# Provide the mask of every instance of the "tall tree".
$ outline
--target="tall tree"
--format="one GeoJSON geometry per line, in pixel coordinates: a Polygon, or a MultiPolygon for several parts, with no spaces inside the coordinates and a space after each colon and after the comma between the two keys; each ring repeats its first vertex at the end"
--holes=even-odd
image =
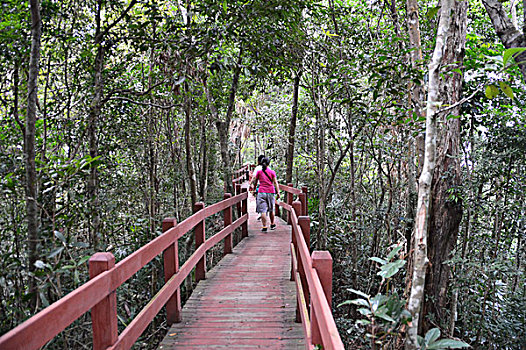
{"type": "MultiPolygon", "coordinates": [[[[39,70],[40,50],[41,45],[42,25],[40,11],[40,4],[38,0],[30,0],[31,20],[31,47],[28,80],[28,88],[27,109],[24,146],[25,150],[26,176],[26,202],[28,233],[27,237],[28,245],[28,265],[30,272],[34,272],[36,268],[35,264],[38,258],[38,249],[39,235],[37,201],[37,180],[35,160],[35,133],[38,85],[37,83],[39,70]]],[[[37,282],[36,278],[33,274],[29,283],[29,291],[31,294],[31,303],[34,308],[37,303],[37,282]]]]}
{"type": "MultiPolygon", "coordinates": [[[[523,24],[523,32],[521,33],[514,25],[506,13],[504,8],[501,2],[497,0],[482,0],[483,3],[492,22],[494,29],[505,47],[507,48],[526,47],[526,20],[523,24]]],[[[526,81],[526,52],[522,52],[515,57],[522,74],[524,80],[526,81]]],[[[526,19],[526,2],[523,1],[524,18],[526,19]]]]}
{"type": "Polygon", "coordinates": [[[293,92],[293,96],[291,116],[289,128],[288,143],[287,151],[286,156],[286,176],[285,180],[287,184],[292,182],[293,168],[294,151],[295,139],[295,133],[297,120],[298,104],[299,89],[301,76],[301,71],[295,74],[297,75],[294,77],[293,92]]]}
{"type": "Polygon", "coordinates": [[[425,296],[424,292],[426,273],[428,262],[427,252],[428,248],[428,231],[430,224],[430,220],[432,196],[432,181],[436,163],[437,118],[441,102],[440,95],[440,72],[450,28],[451,14],[455,0],[442,0],[441,5],[441,13],[437,31],[435,48],[429,66],[429,72],[428,93],[426,115],[426,129],[424,162],[419,180],[418,200],[416,222],[413,242],[414,242],[412,281],[410,295],[408,302],[408,310],[412,316],[412,321],[408,329],[406,345],[407,350],[420,348],[417,337],[420,323],[421,309],[425,296]]]}
{"type": "Polygon", "coordinates": [[[432,201],[430,217],[428,248],[428,257],[430,261],[430,266],[427,273],[425,293],[427,297],[424,306],[423,315],[434,315],[435,319],[429,321],[426,317],[422,324],[424,332],[433,327],[433,323],[446,325],[446,313],[448,301],[448,289],[451,272],[450,266],[444,262],[451,258],[451,254],[456,245],[463,211],[461,196],[455,195],[461,185],[460,152],[460,118],[450,118],[450,116],[459,116],[463,76],[460,72],[463,66],[467,28],[467,0],[456,0],[451,11],[451,21],[441,66],[445,68],[441,72],[449,78],[439,80],[439,96],[443,112],[439,116],[439,122],[442,126],[437,135],[437,145],[436,166],[432,183],[432,201]]]}

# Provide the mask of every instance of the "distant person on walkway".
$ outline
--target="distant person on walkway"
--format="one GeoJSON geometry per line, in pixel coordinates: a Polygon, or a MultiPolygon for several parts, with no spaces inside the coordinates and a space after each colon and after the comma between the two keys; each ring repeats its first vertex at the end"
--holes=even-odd
{"type": "MultiPolygon", "coordinates": [[[[261,162],[265,157],[265,155],[259,155],[258,158],[258,163],[253,172],[253,178],[257,172],[263,169],[262,168],[261,162]]],[[[257,198],[257,194],[259,189],[259,183],[255,188],[253,192],[253,196],[257,198]]],[[[258,211],[258,215],[257,219],[258,221],[261,219],[261,215],[258,211]]],[[[256,211],[257,213],[257,210],[256,211]]]]}
{"type": "Polygon", "coordinates": [[[261,214],[262,227],[261,232],[267,232],[267,225],[268,223],[267,212],[270,216],[270,229],[273,230],[276,228],[274,211],[275,199],[279,199],[279,186],[277,180],[276,173],[268,167],[270,162],[268,158],[264,157],[261,162],[262,169],[256,172],[250,184],[250,188],[255,188],[255,186],[259,181],[259,187],[256,199],[256,211],[261,214]]]}

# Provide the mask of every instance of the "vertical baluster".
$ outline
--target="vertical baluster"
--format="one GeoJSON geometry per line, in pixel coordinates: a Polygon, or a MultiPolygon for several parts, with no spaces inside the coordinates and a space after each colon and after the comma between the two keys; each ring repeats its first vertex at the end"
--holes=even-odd
{"type": "MultiPolygon", "coordinates": [[[[232,253],[233,243],[233,236],[234,235],[230,234],[225,237],[224,242],[224,255],[232,253]]],[[[225,228],[232,224],[232,208],[233,207],[229,206],[228,207],[224,209],[223,213],[224,221],[224,226],[225,228]]],[[[226,200],[231,198],[233,196],[229,193],[225,193],[224,195],[224,199],[226,200]]]]}
{"type": "MultiPolygon", "coordinates": [[[[332,267],[333,263],[331,255],[328,251],[314,251],[312,254],[312,266],[316,271],[320,280],[325,296],[330,308],[332,304],[332,267]]],[[[322,338],[315,312],[313,306],[310,311],[311,315],[311,324],[312,344],[322,344],[322,338]]]]}
{"type": "MultiPolygon", "coordinates": [[[[118,337],[117,309],[116,294],[114,290],[110,294],[103,299],[91,309],[92,326],[93,334],[93,349],[98,350],[105,349],[113,345],[117,341],[118,337]]],[[[115,265],[115,259],[112,253],[106,252],[100,252],[93,255],[89,260],[89,270],[90,280],[98,275],[112,269],[115,265]]]]}
{"type": "MultiPolygon", "coordinates": [[[[195,236],[195,248],[198,249],[205,241],[205,219],[197,224],[194,230],[195,236]]],[[[206,278],[205,271],[206,273],[206,251],[203,256],[199,261],[196,266],[195,271],[195,277],[196,283],[206,278]]],[[[205,205],[201,202],[197,202],[199,203],[195,203],[194,210],[194,214],[204,209],[205,205]]]]}
{"type": "MultiPolygon", "coordinates": [[[[244,215],[248,213],[248,195],[247,198],[243,199],[242,203],[241,214],[242,215],[244,215]]],[[[248,218],[242,225],[242,238],[248,237],[248,218]]],[[[249,190],[245,187],[244,186],[241,190],[241,193],[247,193],[248,191],[249,190]]]]}
{"type": "MultiPolygon", "coordinates": [[[[164,268],[164,275],[165,283],[175,274],[180,271],[179,270],[178,241],[176,238],[163,252],[164,268]]],[[[167,320],[168,325],[182,321],[181,300],[180,288],[178,287],[166,304],[167,320]]],[[[177,222],[175,218],[165,218],[162,223],[162,231],[164,233],[177,225],[177,222]]]]}

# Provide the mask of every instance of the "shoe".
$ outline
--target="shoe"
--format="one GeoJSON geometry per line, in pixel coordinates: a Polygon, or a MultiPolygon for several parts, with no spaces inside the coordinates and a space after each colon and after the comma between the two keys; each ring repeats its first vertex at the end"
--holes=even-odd
{"type": "Polygon", "coordinates": [[[276,224],[271,224],[270,227],[271,230],[275,230],[276,228],[276,224]]]}
{"type": "Polygon", "coordinates": [[[261,232],[262,232],[266,233],[267,231],[267,227],[263,227],[261,230],[261,232]]]}
{"type": "Polygon", "coordinates": [[[258,216],[257,219],[259,222],[261,220],[261,216],[258,216]]]}

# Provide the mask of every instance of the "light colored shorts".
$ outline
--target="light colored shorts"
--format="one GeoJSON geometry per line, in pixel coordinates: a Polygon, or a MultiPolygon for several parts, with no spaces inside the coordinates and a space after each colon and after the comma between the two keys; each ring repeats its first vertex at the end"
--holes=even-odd
{"type": "Polygon", "coordinates": [[[275,200],[275,194],[273,193],[259,193],[257,194],[256,207],[256,212],[259,213],[266,213],[274,210],[275,200]]]}

